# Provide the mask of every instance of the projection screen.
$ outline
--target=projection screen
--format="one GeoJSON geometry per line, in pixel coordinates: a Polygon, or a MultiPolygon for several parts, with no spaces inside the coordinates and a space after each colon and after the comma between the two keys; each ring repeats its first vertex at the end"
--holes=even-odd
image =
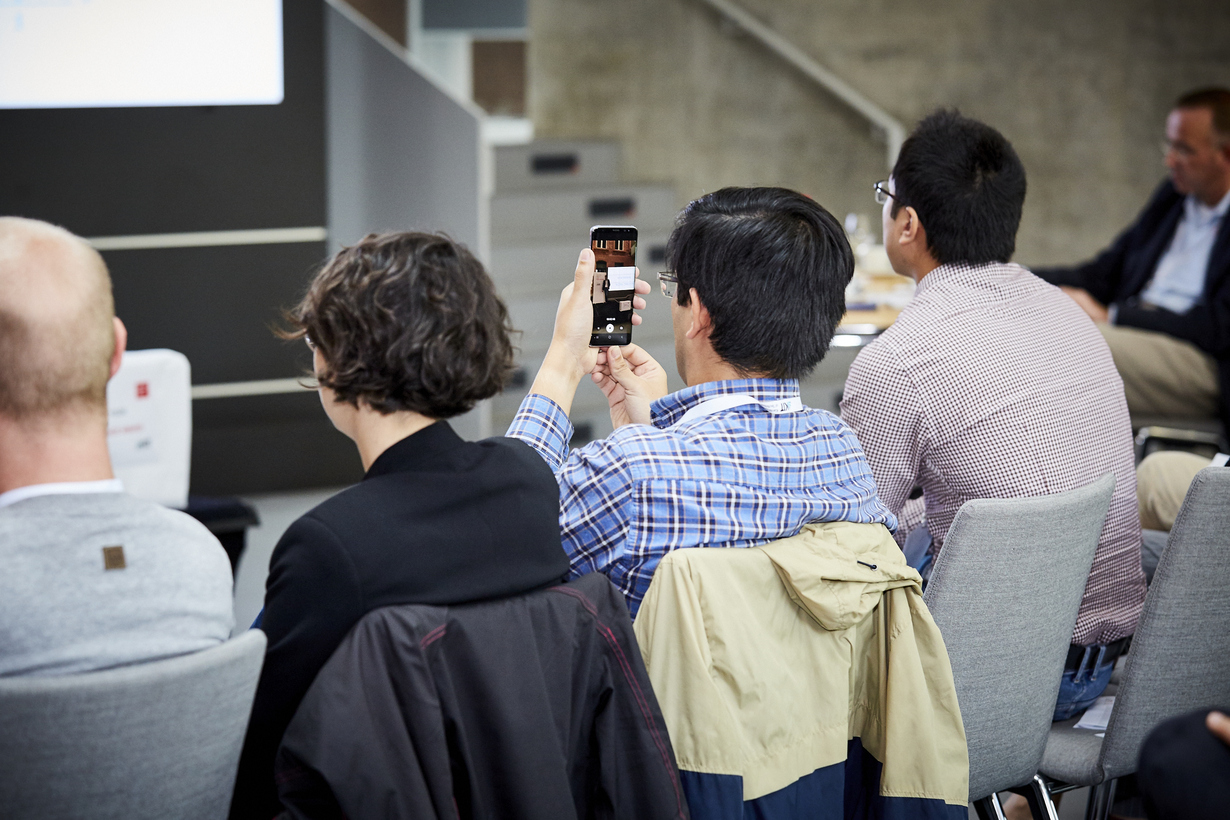
{"type": "Polygon", "coordinates": [[[0,108],[75,108],[277,104],[283,100],[282,8],[280,0],[0,0],[0,108]]]}

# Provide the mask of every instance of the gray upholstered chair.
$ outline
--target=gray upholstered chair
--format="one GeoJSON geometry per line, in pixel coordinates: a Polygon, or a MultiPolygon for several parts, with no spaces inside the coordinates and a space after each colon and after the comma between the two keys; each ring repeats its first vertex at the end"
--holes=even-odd
{"type": "Polygon", "coordinates": [[[0,812],[6,820],[78,818],[138,820],[142,818],[220,820],[227,816],[240,754],[266,644],[264,633],[254,629],[217,647],[174,658],[85,674],[0,679],[0,812]]]}
{"type": "Polygon", "coordinates": [[[952,523],[923,597],[943,634],[952,667],[969,749],[970,797],[981,819],[1002,816],[995,793],[1021,787],[1033,807],[1045,806],[1046,797],[1036,776],[1051,725],[1068,646],[1114,487],[1114,476],[1109,474],[1090,485],[1064,493],[1033,498],[972,500],[963,505],[952,523]]]}
{"type": "Polygon", "coordinates": [[[1103,738],[1095,731],[1072,728],[1078,719],[1057,724],[1051,729],[1040,769],[1053,793],[1081,786],[1092,786],[1088,818],[1107,818],[1114,796],[1115,779],[1135,771],[1140,748],[1147,734],[1163,720],[1201,708],[1223,707],[1230,702],[1230,468],[1202,469],[1190,487],[1155,573],[1117,690],[1115,706],[1103,738]]]}

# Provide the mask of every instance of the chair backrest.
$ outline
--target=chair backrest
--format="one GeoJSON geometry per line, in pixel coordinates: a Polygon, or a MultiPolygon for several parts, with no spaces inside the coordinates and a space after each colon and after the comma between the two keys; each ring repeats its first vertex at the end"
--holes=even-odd
{"type": "Polygon", "coordinates": [[[1230,699],[1230,467],[1210,467],[1200,471],[1190,487],[1148,591],[1116,697],[1116,702],[1101,750],[1100,766],[1107,780],[1135,771],[1140,747],[1148,733],[1164,720],[1199,708],[1226,707],[1230,699]]]}
{"type": "Polygon", "coordinates": [[[0,811],[7,820],[77,818],[137,820],[141,818],[219,820],[227,817],[237,767],[266,643],[264,633],[253,630],[219,646],[185,656],[96,672],[63,676],[0,679],[0,811]]]}
{"type": "Polygon", "coordinates": [[[1114,487],[1114,476],[1110,474],[1085,487],[1054,495],[1028,498],[972,500],[963,505],[952,523],[923,597],[942,633],[949,655],[968,743],[971,800],[1029,782],[1039,767],[1051,724],[1068,647],[1114,487]]]}
{"type": "Polygon", "coordinates": [[[192,423],[191,406],[191,374],[188,359],[181,353],[164,349],[125,351],[120,369],[107,385],[108,423],[108,443],[115,474],[124,482],[125,490],[134,496],[179,509],[186,507],[188,498],[192,423]]]}

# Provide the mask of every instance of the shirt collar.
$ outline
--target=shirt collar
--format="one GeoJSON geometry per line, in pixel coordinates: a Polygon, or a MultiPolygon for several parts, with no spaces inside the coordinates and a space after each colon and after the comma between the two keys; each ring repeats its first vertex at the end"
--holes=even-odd
{"type": "Polygon", "coordinates": [[[999,279],[1007,279],[1020,274],[1023,269],[1014,263],[1005,263],[994,262],[977,266],[966,263],[952,263],[939,266],[923,277],[916,287],[915,298],[927,290],[947,282],[962,282],[972,284],[983,283],[999,279]]]}
{"type": "Polygon", "coordinates": [[[1211,207],[1205,205],[1193,194],[1187,195],[1185,203],[1185,217],[1204,222],[1222,219],[1230,208],[1230,191],[1228,191],[1216,205],[1211,207]]]}
{"type": "Polygon", "coordinates": [[[406,437],[390,446],[375,459],[365,475],[365,479],[410,469],[435,455],[455,448],[464,442],[446,421],[440,420],[406,437]]]}
{"type": "Polygon", "coordinates": [[[45,483],[19,487],[0,494],[0,509],[30,498],[47,495],[110,493],[124,492],[121,479],[112,478],[103,480],[90,481],[45,483]]]}
{"type": "Polygon", "coordinates": [[[785,380],[762,378],[753,378],[707,382],[689,387],[666,396],[651,404],[651,424],[660,429],[664,429],[676,423],[688,410],[704,401],[718,396],[732,394],[747,394],[757,399],[772,400],[793,398],[800,395],[799,381],[793,379],[785,380]]]}

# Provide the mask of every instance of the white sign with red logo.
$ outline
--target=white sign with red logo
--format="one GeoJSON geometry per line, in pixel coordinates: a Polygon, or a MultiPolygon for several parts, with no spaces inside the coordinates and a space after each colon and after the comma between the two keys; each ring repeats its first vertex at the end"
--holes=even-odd
{"type": "Polygon", "coordinates": [[[148,381],[140,381],[125,386],[127,390],[116,389],[109,391],[108,412],[108,441],[113,467],[117,469],[134,465],[153,463],[157,460],[157,440],[148,381]]]}
{"type": "Polygon", "coordinates": [[[182,509],[187,500],[191,432],[190,367],[184,355],[168,350],[126,351],[120,369],[108,384],[108,442],[113,469],[130,494],[182,509]]]}

